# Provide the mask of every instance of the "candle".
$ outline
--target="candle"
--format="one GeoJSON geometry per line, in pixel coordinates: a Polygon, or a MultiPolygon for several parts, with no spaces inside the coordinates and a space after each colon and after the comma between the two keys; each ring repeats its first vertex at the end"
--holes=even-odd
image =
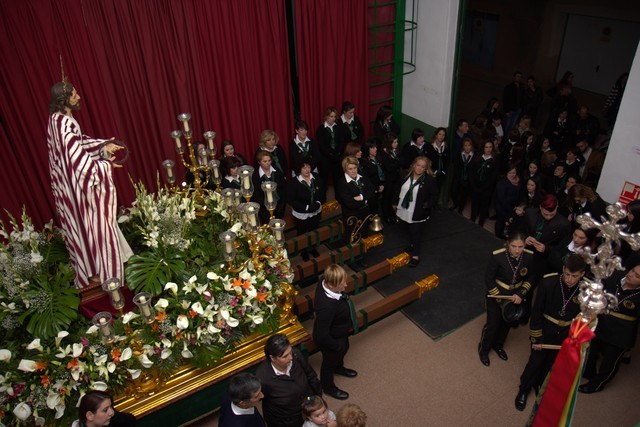
{"type": "Polygon", "coordinates": [[[224,239],[225,239],[225,250],[227,254],[231,254],[233,251],[233,244],[230,235],[226,235],[224,239]]]}
{"type": "Polygon", "coordinates": [[[273,198],[272,185],[269,183],[268,182],[265,186],[267,203],[271,203],[273,202],[273,198]]]}
{"type": "Polygon", "coordinates": [[[182,149],[181,141],[179,136],[176,136],[175,139],[176,146],[177,150],[181,151],[182,149]]]}
{"type": "Polygon", "coordinates": [[[249,224],[253,227],[257,226],[257,222],[255,214],[255,210],[253,206],[248,206],[246,210],[249,222],[249,224]]]}
{"type": "Polygon", "coordinates": [[[102,334],[106,337],[110,337],[111,333],[110,329],[105,318],[103,317],[101,318],[100,318],[99,322],[101,326],[100,329],[102,334]]]}
{"type": "Polygon", "coordinates": [[[245,190],[249,190],[251,185],[250,178],[248,171],[243,171],[243,187],[245,190]]]}
{"type": "Polygon", "coordinates": [[[190,129],[189,128],[188,119],[184,119],[186,120],[183,120],[183,125],[185,134],[186,133],[188,133],[190,129]]]}
{"type": "Polygon", "coordinates": [[[214,178],[217,179],[219,178],[219,169],[217,165],[218,164],[214,164],[213,168],[212,169],[214,178]]]}
{"type": "Polygon", "coordinates": [[[140,308],[142,312],[145,317],[149,317],[151,316],[151,312],[149,307],[147,304],[146,298],[144,295],[139,297],[140,308]]]}
{"type": "Polygon", "coordinates": [[[173,178],[173,172],[172,168],[168,168],[166,169],[167,171],[167,176],[169,179],[173,178]]]}
{"type": "Polygon", "coordinates": [[[281,241],[283,236],[282,234],[282,230],[279,229],[279,228],[274,230],[274,236],[276,240],[277,241],[281,241]]]}
{"type": "Polygon", "coordinates": [[[119,303],[121,301],[121,297],[119,292],[118,290],[119,286],[117,282],[112,282],[109,286],[109,291],[110,289],[113,301],[114,305],[115,304],[119,303]]]}

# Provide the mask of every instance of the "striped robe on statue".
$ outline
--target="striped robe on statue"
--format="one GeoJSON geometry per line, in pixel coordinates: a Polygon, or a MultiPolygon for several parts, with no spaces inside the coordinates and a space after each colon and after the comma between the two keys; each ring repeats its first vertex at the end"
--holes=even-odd
{"type": "Polygon", "coordinates": [[[115,186],[111,174],[111,162],[101,157],[101,151],[106,140],[92,139],[82,134],[79,124],[74,118],[63,114],[55,113],[50,115],[48,126],[48,147],[52,190],[57,210],[56,215],[64,234],[66,245],[76,272],[75,286],[82,289],[89,285],[89,277],[97,275],[102,283],[109,278],[118,277],[124,284],[124,272],[123,263],[133,254],[117,224],[117,198],[115,186]]]}

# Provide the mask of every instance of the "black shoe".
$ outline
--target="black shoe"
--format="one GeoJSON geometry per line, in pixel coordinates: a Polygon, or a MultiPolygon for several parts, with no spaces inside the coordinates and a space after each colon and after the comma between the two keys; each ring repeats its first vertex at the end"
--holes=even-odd
{"type": "Polygon", "coordinates": [[[308,252],[302,252],[301,255],[302,260],[306,262],[309,261],[310,257],[308,252]]]}
{"type": "Polygon", "coordinates": [[[414,268],[419,264],[420,260],[416,258],[412,257],[409,262],[409,267],[414,268]]]}
{"type": "Polygon", "coordinates": [[[480,359],[480,360],[484,366],[490,366],[490,360],[487,353],[483,353],[481,350],[481,343],[479,343],[478,346],[478,351],[480,359]]]}
{"type": "Polygon", "coordinates": [[[345,400],[349,398],[349,394],[346,392],[337,388],[338,387],[335,387],[330,389],[324,390],[324,393],[336,399],[341,400],[345,400]]]}
{"type": "Polygon", "coordinates": [[[315,247],[310,250],[310,252],[311,256],[315,258],[319,257],[320,255],[316,248],[315,247]]]}
{"type": "Polygon", "coordinates": [[[504,349],[500,348],[501,349],[494,349],[494,351],[498,354],[499,358],[506,361],[507,359],[508,361],[508,356],[504,349]]]}
{"type": "Polygon", "coordinates": [[[515,408],[520,411],[523,411],[526,407],[527,399],[529,392],[519,391],[515,399],[515,408]]]}
{"type": "Polygon", "coordinates": [[[602,388],[599,389],[598,386],[593,385],[589,382],[578,387],[578,391],[582,393],[589,394],[598,392],[602,390],[602,388]]]}
{"type": "Polygon", "coordinates": [[[355,377],[359,374],[355,370],[343,367],[343,368],[335,370],[335,374],[351,378],[355,377]]]}

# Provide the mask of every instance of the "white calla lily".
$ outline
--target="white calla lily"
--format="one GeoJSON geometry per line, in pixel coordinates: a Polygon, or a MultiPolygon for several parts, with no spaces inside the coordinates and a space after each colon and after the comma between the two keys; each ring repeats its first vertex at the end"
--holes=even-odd
{"type": "Polygon", "coordinates": [[[141,370],[137,369],[127,369],[127,370],[131,376],[131,377],[133,380],[137,379],[140,375],[141,374],[141,370]]]}
{"type": "Polygon", "coordinates": [[[107,365],[107,369],[109,373],[113,373],[115,371],[116,367],[115,363],[111,362],[110,361],[107,365]]]}
{"type": "Polygon", "coordinates": [[[189,320],[187,316],[185,315],[179,315],[177,318],[176,325],[179,329],[183,330],[188,328],[189,324],[189,320]]]}
{"type": "Polygon", "coordinates": [[[92,383],[92,389],[93,389],[101,391],[106,391],[108,387],[108,386],[105,382],[101,381],[96,381],[92,383]]]}
{"type": "Polygon", "coordinates": [[[187,346],[187,343],[185,342],[181,353],[182,357],[186,359],[194,357],[193,356],[193,355],[190,351],[187,346]]]}
{"type": "Polygon", "coordinates": [[[158,299],[158,300],[154,306],[155,309],[160,312],[164,312],[166,308],[167,308],[169,304],[168,300],[167,300],[163,298],[158,299]]]}
{"type": "Polygon", "coordinates": [[[192,304],[191,309],[192,310],[198,314],[203,316],[204,310],[200,302],[194,302],[196,303],[192,304]]]}
{"type": "Polygon", "coordinates": [[[54,392],[50,392],[46,399],[46,404],[49,409],[53,409],[60,403],[61,399],[60,395],[58,393],[54,392]]]}
{"type": "Polygon", "coordinates": [[[177,284],[173,282],[167,282],[164,288],[165,291],[169,290],[175,295],[177,294],[178,288],[177,284]]]}
{"type": "Polygon", "coordinates": [[[32,412],[31,408],[27,403],[23,402],[21,402],[14,408],[13,413],[16,417],[17,418],[22,421],[25,421],[31,416],[32,412]]]}
{"type": "Polygon", "coordinates": [[[213,325],[215,324],[209,324],[208,328],[207,329],[210,334],[212,334],[219,333],[221,330],[215,326],[213,325]]]}
{"type": "Polygon", "coordinates": [[[98,327],[95,325],[93,325],[87,329],[86,334],[88,335],[92,335],[97,333],[98,331],[98,327]]]}
{"type": "Polygon", "coordinates": [[[41,345],[40,340],[39,338],[35,338],[27,347],[27,350],[31,350],[35,349],[42,352],[43,348],[41,345]]]}
{"type": "Polygon", "coordinates": [[[153,364],[153,363],[148,357],[146,354],[143,354],[141,358],[141,362],[142,366],[146,368],[150,368],[153,364]]]}
{"type": "Polygon", "coordinates": [[[54,417],[56,419],[60,419],[64,414],[66,407],[62,404],[60,404],[55,407],[56,413],[54,417]]]}
{"type": "Polygon", "coordinates": [[[219,277],[215,272],[208,272],[206,277],[210,280],[216,280],[220,279],[220,275],[219,277]]]}
{"type": "Polygon", "coordinates": [[[82,344],[83,343],[74,343],[72,346],[72,356],[75,358],[79,357],[82,354],[84,347],[82,344]]]}
{"type": "Polygon", "coordinates": [[[132,356],[132,349],[128,347],[122,351],[122,352],[120,356],[120,361],[125,361],[129,360],[132,356]]]}
{"type": "Polygon", "coordinates": [[[22,359],[19,363],[18,367],[17,369],[23,372],[34,372],[36,369],[36,362],[32,360],[24,359],[22,359]]]}
{"type": "Polygon", "coordinates": [[[140,316],[134,312],[130,311],[131,312],[128,312],[124,315],[122,320],[123,324],[127,324],[132,320],[140,316]]]}
{"type": "Polygon", "coordinates": [[[0,352],[0,362],[9,362],[11,358],[12,354],[10,350],[6,349],[1,349],[0,352]]]}
{"type": "Polygon", "coordinates": [[[170,348],[164,348],[162,351],[160,356],[162,360],[164,360],[171,356],[172,352],[170,348]]]}

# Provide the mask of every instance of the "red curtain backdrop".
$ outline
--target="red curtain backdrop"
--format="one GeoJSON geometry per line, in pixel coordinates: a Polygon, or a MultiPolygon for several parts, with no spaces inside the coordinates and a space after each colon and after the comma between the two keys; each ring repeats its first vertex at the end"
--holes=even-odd
{"type": "Polygon", "coordinates": [[[272,128],[287,142],[293,129],[285,0],[256,1],[245,0],[0,0],[0,86],[3,94],[0,103],[0,140],[3,155],[0,177],[1,218],[6,221],[5,209],[18,217],[24,204],[38,226],[53,218],[55,208],[50,188],[46,133],[50,87],[61,79],[59,58],[62,54],[65,70],[81,97],[82,110],[74,114],[86,135],[108,138],[114,136],[129,145],[130,157],[124,168],[114,171],[120,204],[128,206],[135,197],[130,180],[141,181],[154,191],[162,159],[177,159],[170,131],[180,128],[175,116],[182,112],[191,112],[195,140],[206,130],[216,130],[218,148],[224,139],[231,139],[239,152],[251,159],[262,129],[272,128]]]}
{"type": "Polygon", "coordinates": [[[369,96],[368,83],[367,36],[367,0],[343,0],[339,2],[325,1],[303,1],[295,1],[295,24],[301,117],[309,123],[311,134],[315,135],[315,128],[323,122],[323,111],[330,106],[335,106],[339,111],[344,100],[351,100],[356,106],[356,112],[367,129],[366,137],[370,136],[368,109],[369,96]]]}

